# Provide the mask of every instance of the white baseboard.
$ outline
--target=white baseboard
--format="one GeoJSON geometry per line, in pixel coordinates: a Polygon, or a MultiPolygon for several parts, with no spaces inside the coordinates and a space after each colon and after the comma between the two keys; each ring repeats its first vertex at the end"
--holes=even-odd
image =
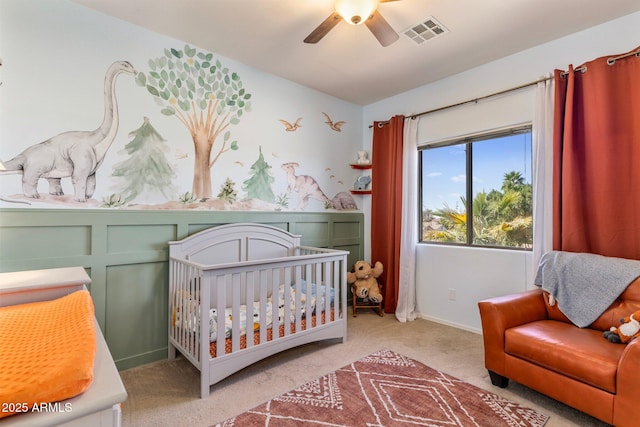
{"type": "Polygon", "coordinates": [[[422,319],[431,321],[442,324],[460,329],[479,334],[481,335],[482,331],[476,328],[472,328],[467,325],[461,324],[430,316],[417,313],[416,316],[422,319]]]}

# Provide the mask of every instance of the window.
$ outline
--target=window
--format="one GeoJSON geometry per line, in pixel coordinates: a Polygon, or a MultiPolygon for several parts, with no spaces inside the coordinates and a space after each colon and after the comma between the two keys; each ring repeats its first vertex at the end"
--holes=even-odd
{"type": "Polygon", "coordinates": [[[436,144],[421,148],[420,161],[422,242],[528,249],[532,248],[532,196],[531,173],[531,126],[526,126],[436,144]]]}

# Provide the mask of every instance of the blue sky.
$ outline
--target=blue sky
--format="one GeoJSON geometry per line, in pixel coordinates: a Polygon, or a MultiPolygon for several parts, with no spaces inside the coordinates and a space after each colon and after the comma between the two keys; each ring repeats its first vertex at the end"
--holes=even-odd
{"type": "MultiPolygon", "coordinates": [[[[527,133],[476,142],[473,147],[473,184],[474,195],[481,191],[500,190],[505,173],[512,171],[520,171],[528,184],[531,182],[531,135],[527,133]]],[[[465,159],[465,144],[455,145],[422,151],[423,197],[423,208],[434,210],[444,207],[445,202],[449,207],[463,209],[460,199],[465,193],[466,172],[465,159]]]]}

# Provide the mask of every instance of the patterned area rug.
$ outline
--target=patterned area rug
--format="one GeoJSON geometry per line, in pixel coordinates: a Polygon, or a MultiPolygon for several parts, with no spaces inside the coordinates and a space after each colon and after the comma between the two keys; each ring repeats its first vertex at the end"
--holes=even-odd
{"type": "Polygon", "coordinates": [[[467,426],[490,427],[509,426],[514,427],[543,426],[549,417],[431,368],[421,363],[389,350],[381,350],[342,368],[301,386],[240,415],[215,425],[222,427],[268,426],[272,427],[315,426],[345,426],[382,427],[405,426],[467,426]]]}

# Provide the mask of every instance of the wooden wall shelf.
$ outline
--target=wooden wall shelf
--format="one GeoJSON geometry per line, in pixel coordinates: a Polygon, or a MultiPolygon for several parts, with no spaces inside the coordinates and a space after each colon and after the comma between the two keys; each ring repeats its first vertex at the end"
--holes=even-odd
{"type": "Polygon", "coordinates": [[[352,169],[356,169],[363,170],[372,169],[372,165],[371,163],[369,164],[350,164],[350,165],[352,169]]]}
{"type": "Polygon", "coordinates": [[[371,189],[367,190],[353,190],[353,189],[349,191],[353,194],[357,194],[361,195],[372,194],[372,190],[371,189]]]}

